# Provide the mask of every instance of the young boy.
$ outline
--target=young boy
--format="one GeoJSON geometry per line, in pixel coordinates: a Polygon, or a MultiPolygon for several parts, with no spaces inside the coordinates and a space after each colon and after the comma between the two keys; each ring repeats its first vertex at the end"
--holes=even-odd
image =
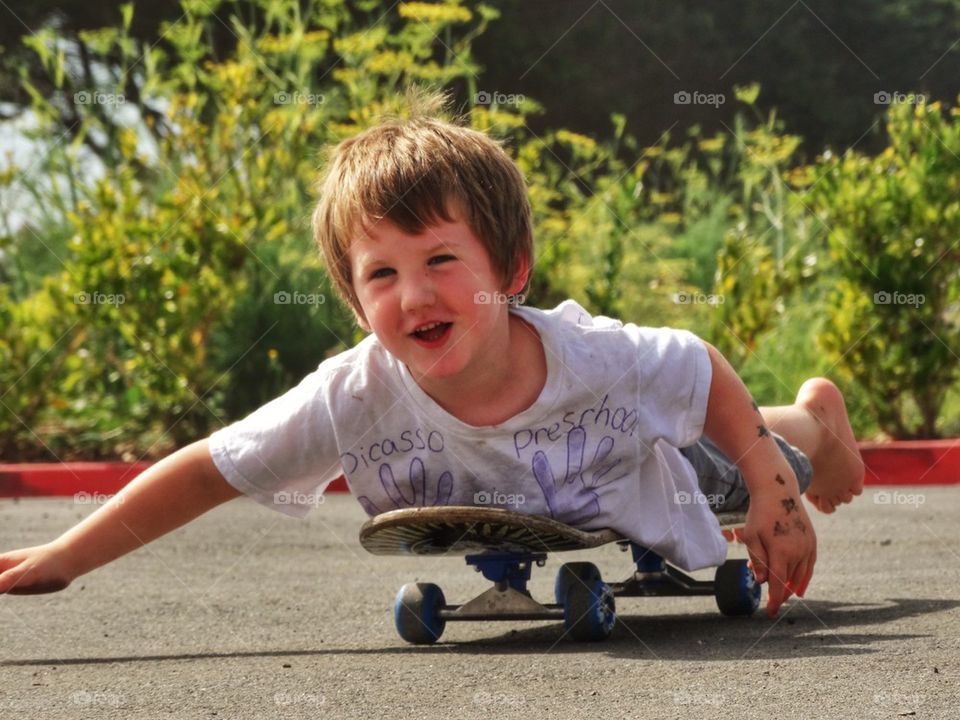
{"type": "Polygon", "coordinates": [[[526,286],[533,258],[530,208],[522,175],[504,151],[484,134],[421,114],[408,121],[388,121],[338,145],[327,167],[313,228],[337,289],[370,336],[352,349],[326,361],[295,388],[243,420],[181,450],[149,468],[103,506],[52,543],[0,554],[0,593],[38,593],[62,590],[74,579],[186,523],[241,493],[283,512],[300,517],[341,471],[368,515],[406,506],[490,503],[506,497],[512,508],[587,528],[612,527],[689,570],[722,563],[727,549],[706,496],[718,511],[749,507],[741,538],[760,582],[768,582],[769,616],[793,593],[803,596],[814,570],[817,540],[800,493],[826,513],[862,491],[863,468],[839,390],[824,378],[806,381],[791,406],[759,409],[731,367],[714,348],[685,331],[644,328],[590,315],[571,300],[548,312],[511,302],[526,286]]]}

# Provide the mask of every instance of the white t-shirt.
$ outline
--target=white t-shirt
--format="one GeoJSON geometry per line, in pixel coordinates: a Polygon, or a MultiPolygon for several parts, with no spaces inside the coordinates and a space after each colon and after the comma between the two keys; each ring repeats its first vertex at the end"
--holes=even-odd
{"type": "Polygon", "coordinates": [[[711,379],[711,364],[704,343],[687,331],[645,328],[591,315],[570,299],[549,312],[523,306],[510,309],[537,329],[544,346],[548,378],[534,405],[499,425],[478,427],[465,424],[435,403],[415,382],[405,365],[388,353],[374,336],[323,363],[296,387],[243,419],[211,435],[212,459],[230,484],[260,503],[290,515],[301,516],[321,500],[326,486],[342,473],[368,515],[403,507],[431,505],[486,505],[546,516],[586,529],[611,528],[688,570],[722,564],[727,546],[700,490],[693,469],[676,448],[694,444],[702,433],[711,379]]]}

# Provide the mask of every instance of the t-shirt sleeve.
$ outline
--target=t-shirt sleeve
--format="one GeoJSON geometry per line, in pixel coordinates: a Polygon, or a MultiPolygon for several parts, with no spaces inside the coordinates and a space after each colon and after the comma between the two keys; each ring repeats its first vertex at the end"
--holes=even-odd
{"type": "Polygon", "coordinates": [[[652,441],[661,439],[676,447],[685,447],[693,444],[702,436],[712,375],[712,367],[709,354],[703,341],[688,331],[665,328],[656,329],[626,326],[637,344],[639,380],[638,387],[638,405],[643,422],[643,434],[652,441]]]}
{"type": "Polygon", "coordinates": [[[322,368],[306,377],[299,385],[240,420],[212,434],[210,438],[210,451],[216,466],[232,486],[261,504],[289,515],[303,517],[313,507],[323,502],[323,492],[328,484],[341,474],[340,464],[328,395],[331,379],[322,368]]]}

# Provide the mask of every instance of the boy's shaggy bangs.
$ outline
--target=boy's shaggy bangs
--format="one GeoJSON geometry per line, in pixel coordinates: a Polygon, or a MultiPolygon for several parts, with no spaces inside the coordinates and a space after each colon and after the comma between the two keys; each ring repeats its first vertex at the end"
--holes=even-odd
{"type": "Polygon", "coordinates": [[[499,144],[481,132],[434,118],[415,117],[409,120],[391,120],[344,141],[334,148],[319,184],[320,198],[313,215],[313,231],[337,290],[361,319],[363,315],[352,285],[349,251],[352,241],[378,220],[387,219],[407,234],[419,234],[440,221],[464,220],[488,251],[494,269],[506,287],[523,261],[532,262],[531,214],[525,181],[520,171],[499,144]]]}

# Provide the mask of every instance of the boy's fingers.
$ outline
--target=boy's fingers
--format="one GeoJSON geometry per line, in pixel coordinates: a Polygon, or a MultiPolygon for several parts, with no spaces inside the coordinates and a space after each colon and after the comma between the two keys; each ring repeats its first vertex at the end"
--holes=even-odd
{"type": "Polygon", "coordinates": [[[767,577],[767,556],[762,543],[758,538],[746,538],[742,540],[747,546],[748,556],[749,554],[751,568],[758,583],[762,583],[766,581],[767,577]]]}
{"type": "Polygon", "coordinates": [[[767,613],[770,618],[775,617],[780,607],[788,596],[789,589],[786,586],[786,569],[781,563],[769,568],[769,576],[767,581],[768,589],[768,596],[767,613]]]}
{"type": "Polygon", "coordinates": [[[808,563],[805,575],[798,590],[797,594],[801,597],[803,597],[812,578],[816,559],[816,552],[814,551],[808,563]]]}

